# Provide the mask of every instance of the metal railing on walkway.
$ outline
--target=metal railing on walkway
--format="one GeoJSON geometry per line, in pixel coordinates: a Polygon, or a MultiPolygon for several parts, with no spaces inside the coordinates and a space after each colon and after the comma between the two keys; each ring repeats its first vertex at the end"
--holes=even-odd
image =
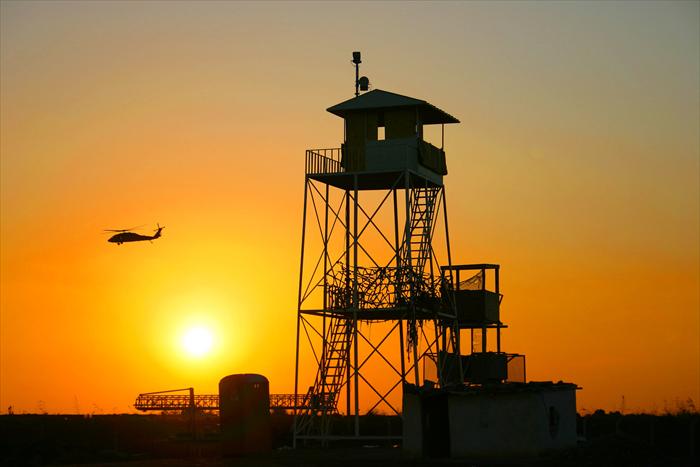
{"type": "MultiPolygon", "coordinates": [[[[136,399],[134,406],[137,410],[143,411],[162,410],[160,411],[175,410],[183,410],[190,409],[193,400],[195,410],[220,410],[219,395],[194,395],[192,399],[189,394],[174,395],[170,394],[140,394],[136,399]]],[[[270,410],[285,410],[302,409],[307,403],[307,396],[300,394],[296,396],[293,394],[270,394],[270,410]]]]}
{"type": "Polygon", "coordinates": [[[307,174],[332,174],[344,172],[341,161],[342,159],[342,153],[341,148],[330,148],[328,149],[309,149],[306,151],[305,172],[307,174]]]}

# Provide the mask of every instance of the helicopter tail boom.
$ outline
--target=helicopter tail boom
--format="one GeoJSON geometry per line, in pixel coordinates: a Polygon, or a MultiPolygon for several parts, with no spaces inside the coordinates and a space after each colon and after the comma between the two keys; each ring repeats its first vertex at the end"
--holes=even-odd
{"type": "Polygon", "coordinates": [[[158,223],[157,226],[157,228],[154,235],[153,234],[152,239],[155,239],[160,238],[161,234],[161,232],[164,228],[165,227],[161,227],[158,223]]]}

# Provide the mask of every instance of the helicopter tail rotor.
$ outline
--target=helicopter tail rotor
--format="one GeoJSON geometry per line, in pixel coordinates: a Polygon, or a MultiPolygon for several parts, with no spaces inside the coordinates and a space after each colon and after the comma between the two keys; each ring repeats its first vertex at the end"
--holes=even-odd
{"type": "Polygon", "coordinates": [[[157,228],[155,231],[155,233],[152,238],[155,239],[160,237],[161,236],[161,232],[164,228],[164,226],[160,226],[158,222],[157,224],[157,228]]]}

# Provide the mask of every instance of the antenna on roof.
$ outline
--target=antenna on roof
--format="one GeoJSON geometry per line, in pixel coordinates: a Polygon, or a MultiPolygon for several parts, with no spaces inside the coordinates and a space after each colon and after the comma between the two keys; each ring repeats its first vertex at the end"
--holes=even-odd
{"type": "Polygon", "coordinates": [[[361,62],[361,53],[358,51],[354,51],[352,55],[354,56],[352,61],[355,65],[355,72],[356,70],[355,79],[355,97],[359,96],[359,91],[367,91],[369,87],[369,79],[364,76],[359,78],[359,65],[361,62]]]}

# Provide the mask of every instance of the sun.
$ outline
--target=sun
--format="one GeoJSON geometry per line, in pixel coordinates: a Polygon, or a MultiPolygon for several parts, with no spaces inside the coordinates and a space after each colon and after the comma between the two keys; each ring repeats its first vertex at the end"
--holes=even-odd
{"type": "Polygon", "coordinates": [[[213,341],[212,333],[205,327],[199,326],[197,327],[193,327],[187,330],[183,336],[182,343],[185,350],[190,356],[200,357],[209,353],[212,347],[213,341]]]}

